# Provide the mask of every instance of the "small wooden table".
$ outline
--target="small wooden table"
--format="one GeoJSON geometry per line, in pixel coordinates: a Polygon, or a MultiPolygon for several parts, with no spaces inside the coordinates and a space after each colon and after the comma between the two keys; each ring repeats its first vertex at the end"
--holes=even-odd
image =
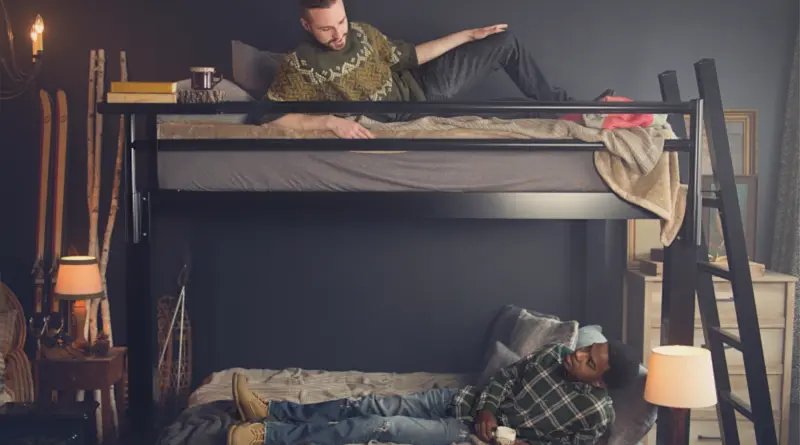
{"type": "Polygon", "coordinates": [[[101,391],[102,420],[103,440],[104,444],[114,443],[124,432],[124,420],[126,416],[125,389],[127,385],[127,347],[113,347],[107,357],[87,357],[83,359],[74,358],[52,359],[43,358],[36,361],[37,391],[37,396],[40,402],[51,402],[52,391],[58,391],[58,397],[74,401],[78,391],[90,392],[97,390],[101,391]],[[119,428],[114,428],[114,418],[111,403],[111,386],[114,386],[116,405],[119,421],[119,428]]]}

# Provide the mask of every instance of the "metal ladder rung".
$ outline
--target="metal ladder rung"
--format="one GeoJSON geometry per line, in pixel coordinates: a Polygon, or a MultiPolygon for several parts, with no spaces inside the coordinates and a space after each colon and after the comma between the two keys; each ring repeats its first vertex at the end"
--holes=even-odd
{"type": "Polygon", "coordinates": [[[752,422],[756,422],[752,411],[748,404],[738,396],[732,392],[725,392],[720,395],[721,399],[720,402],[727,403],[738,412],[746,418],[752,422]]]}
{"type": "Polygon", "coordinates": [[[708,262],[701,261],[696,264],[698,264],[698,268],[701,272],[705,272],[718,277],[729,281],[732,279],[732,275],[729,270],[708,262]]]}
{"type": "Polygon", "coordinates": [[[705,207],[720,209],[722,203],[720,198],[704,197],[702,199],[702,205],[705,207]]]}
{"type": "Polygon", "coordinates": [[[734,348],[740,351],[743,351],[741,339],[737,335],[727,331],[719,327],[709,327],[709,335],[715,337],[714,340],[718,340],[725,344],[729,345],[734,348]]]}

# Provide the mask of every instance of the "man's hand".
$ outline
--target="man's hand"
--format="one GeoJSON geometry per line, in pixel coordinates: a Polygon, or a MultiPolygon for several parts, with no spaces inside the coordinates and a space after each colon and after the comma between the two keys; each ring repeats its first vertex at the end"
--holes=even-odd
{"type": "Polygon", "coordinates": [[[469,40],[473,41],[483,39],[493,34],[504,32],[508,28],[508,24],[499,24],[480,28],[466,30],[465,32],[469,40]]]}
{"type": "Polygon", "coordinates": [[[497,421],[494,415],[489,411],[483,410],[478,412],[475,421],[475,431],[479,438],[486,443],[493,443],[494,432],[497,427],[497,421]]]}
{"type": "Polygon", "coordinates": [[[348,139],[374,139],[375,137],[371,132],[358,123],[353,121],[341,118],[332,115],[327,127],[341,138],[348,139]]]}

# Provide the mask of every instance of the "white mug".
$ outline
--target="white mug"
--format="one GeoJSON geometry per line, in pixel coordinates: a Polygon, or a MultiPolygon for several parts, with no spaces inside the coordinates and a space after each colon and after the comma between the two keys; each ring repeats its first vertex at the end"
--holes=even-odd
{"type": "Polygon", "coordinates": [[[499,445],[513,445],[516,440],[516,432],[514,429],[502,426],[498,426],[495,432],[495,437],[499,445]]]}

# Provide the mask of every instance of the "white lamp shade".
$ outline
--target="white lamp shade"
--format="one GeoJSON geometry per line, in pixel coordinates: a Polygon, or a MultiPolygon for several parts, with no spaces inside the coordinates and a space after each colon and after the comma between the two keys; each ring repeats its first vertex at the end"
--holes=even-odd
{"type": "Polygon", "coordinates": [[[95,257],[87,256],[72,256],[59,258],[59,266],[57,272],[57,279],[54,291],[55,295],[60,299],[69,300],[81,300],[99,298],[104,296],[101,277],[99,271],[98,263],[95,257]]]}
{"type": "Polygon", "coordinates": [[[689,409],[710,407],[717,403],[717,396],[711,356],[710,351],[704,348],[676,345],[674,346],[661,346],[653,349],[649,358],[644,398],[649,402],[656,405],[668,407],[689,409]]]}

